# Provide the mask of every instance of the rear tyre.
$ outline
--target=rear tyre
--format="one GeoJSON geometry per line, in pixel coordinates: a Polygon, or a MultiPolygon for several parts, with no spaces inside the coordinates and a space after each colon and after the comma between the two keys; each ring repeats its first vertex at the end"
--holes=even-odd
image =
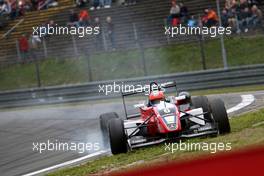
{"type": "Polygon", "coordinates": [[[204,118],[208,120],[212,121],[212,119],[210,115],[210,108],[208,98],[205,96],[200,96],[192,98],[192,100],[191,101],[194,108],[202,108],[203,110],[203,112],[209,112],[206,114],[204,114],[204,118]]]}
{"type": "Polygon", "coordinates": [[[127,139],[124,128],[124,124],[122,119],[111,119],[109,122],[109,132],[110,144],[111,150],[114,155],[116,154],[125,153],[128,151],[127,143],[127,139]]]}
{"type": "Polygon", "coordinates": [[[228,117],[224,103],[221,99],[213,99],[209,101],[210,103],[210,107],[212,115],[214,120],[218,125],[219,134],[223,134],[230,133],[230,131],[231,131],[228,117]]]}

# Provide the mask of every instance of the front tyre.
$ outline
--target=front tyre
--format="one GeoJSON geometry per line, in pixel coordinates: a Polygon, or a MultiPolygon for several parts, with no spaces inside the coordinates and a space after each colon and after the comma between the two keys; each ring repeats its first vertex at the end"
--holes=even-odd
{"type": "Polygon", "coordinates": [[[100,118],[100,127],[102,132],[104,136],[108,136],[108,124],[111,119],[114,119],[119,118],[117,113],[113,112],[109,112],[111,113],[107,113],[100,115],[99,120],[100,118]]]}
{"type": "Polygon", "coordinates": [[[212,120],[210,114],[210,110],[209,101],[207,97],[205,96],[198,96],[193,98],[192,97],[191,101],[194,108],[202,108],[203,110],[203,112],[207,112],[208,113],[204,114],[204,118],[210,121],[211,122],[212,120]]]}
{"type": "Polygon", "coordinates": [[[213,100],[209,100],[211,112],[214,120],[218,125],[219,134],[225,134],[230,133],[231,130],[228,117],[224,103],[221,99],[211,99],[213,100]]]}
{"type": "Polygon", "coordinates": [[[117,119],[111,119],[109,122],[109,132],[110,144],[111,150],[114,155],[116,154],[125,153],[128,151],[127,141],[127,137],[125,133],[124,124],[123,120],[119,118],[117,119]]]}
{"type": "Polygon", "coordinates": [[[104,146],[108,148],[109,144],[109,140],[108,135],[109,137],[108,130],[109,132],[108,128],[110,120],[119,118],[117,113],[113,112],[109,112],[111,113],[107,113],[100,115],[99,120],[100,118],[100,126],[102,134],[103,144],[104,146]]]}

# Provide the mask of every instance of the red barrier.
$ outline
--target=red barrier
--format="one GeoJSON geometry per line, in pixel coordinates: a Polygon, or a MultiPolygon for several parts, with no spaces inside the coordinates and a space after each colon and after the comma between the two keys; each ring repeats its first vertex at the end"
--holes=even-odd
{"type": "Polygon", "coordinates": [[[264,147],[259,148],[254,148],[241,151],[231,152],[212,155],[194,160],[186,162],[177,163],[171,162],[173,163],[161,163],[160,165],[156,165],[145,169],[139,170],[133,170],[126,173],[123,172],[114,174],[112,175],[119,176],[179,176],[204,176],[208,175],[213,176],[229,176],[260,175],[264,175],[264,147]]]}

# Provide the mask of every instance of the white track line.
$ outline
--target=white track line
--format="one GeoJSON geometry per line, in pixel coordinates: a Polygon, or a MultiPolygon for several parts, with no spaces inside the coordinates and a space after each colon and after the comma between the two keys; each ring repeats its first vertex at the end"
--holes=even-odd
{"type": "Polygon", "coordinates": [[[247,95],[241,95],[242,100],[241,103],[240,103],[233,107],[227,110],[227,113],[231,113],[239,110],[253,103],[255,99],[255,97],[251,94],[247,95]]]}
{"type": "Polygon", "coordinates": [[[76,163],[80,162],[87,159],[97,156],[107,153],[107,151],[103,150],[96,152],[82,157],[72,160],[59,164],[43,169],[33,172],[23,175],[21,176],[31,176],[39,174],[50,171],[56,169],[66,166],[76,163]]]}
{"type": "MultiPolygon", "coordinates": [[[[23,175],[24,176],[32,176],[46,172],[63,167],[76,163],[80,162],[87,159],[97,156],[107,153],[107,151],[102,150],[82,157],[59,164],[43,169],[30,173],[23,175]]],[[[249,94],[251,95],[241,95],[242,100],[241,103],[240,103],[233,107],[227,110],[227,113],[231,113],[239,110],[253,103],[255,99],[253,95],[249,94]]]]}

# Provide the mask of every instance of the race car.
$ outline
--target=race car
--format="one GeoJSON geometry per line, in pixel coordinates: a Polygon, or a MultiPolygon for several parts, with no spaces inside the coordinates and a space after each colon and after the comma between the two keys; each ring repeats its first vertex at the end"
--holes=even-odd
{"type": "Polygon", "coordinates": [[[121,118],[114,112],[103,114],[100,117],[100,123],[102,131],[104,137],[109,137],[111,152],[115,154],[125,153],[135,148],[161,143],[167,141],[180,140],[178,139],[208,136],[215,136],[222,134],[230,133],[230,126],[228,117],[224,103],[221,99],[209,99],[205,96],[191,97],[188,92],[182,92],[177,94],[176,82],[170,82],[162,84],[153,83],[150,83],[148,93],[146,94],[144,89],[139,91],[123,92],[122,97],[124,107],[125,117],[121,118]],[[125,97],[142,93],[143,91],[148,98],[148,102],[133,105],[137,108],[139,113],[132,114],[128,114],[128,111],[126,107],[125,97]],[[176,92],[176,96],[165,96],[166,89],[175,87],[176,92]]]}

